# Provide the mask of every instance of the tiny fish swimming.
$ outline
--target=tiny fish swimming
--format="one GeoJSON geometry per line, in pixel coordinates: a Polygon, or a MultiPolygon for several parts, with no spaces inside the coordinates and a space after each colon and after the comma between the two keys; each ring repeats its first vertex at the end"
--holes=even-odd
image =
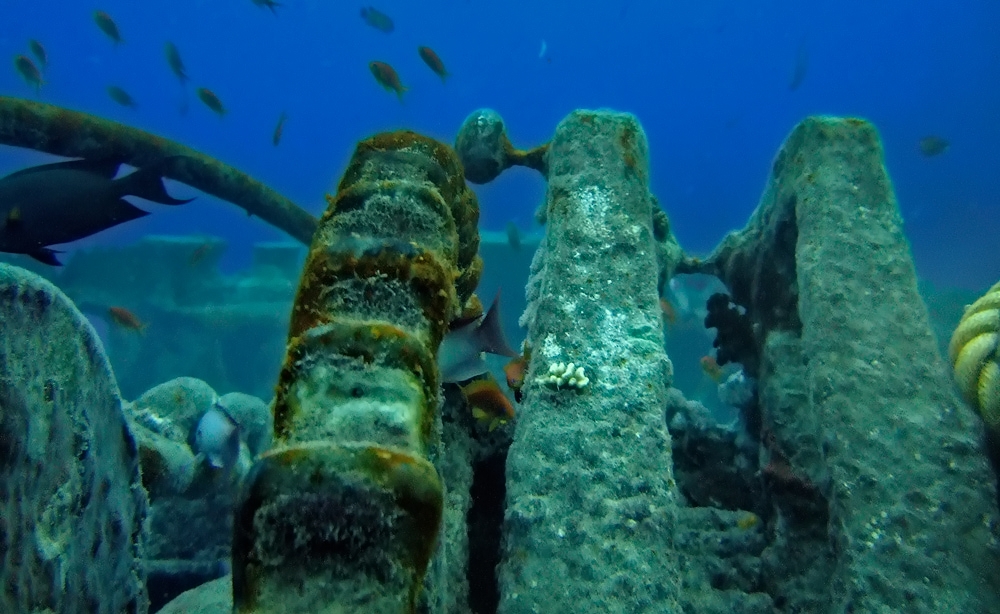
{"type": "Polygon", "coordinates": [[[182,85],[188,80],[186,70],[178,49],[174,43],[168,41],[165,45],[164,50],[166,59],[171,70],[180,81],[182,85]]]}
{"type": "Polygon", "coordinates": [[[114,42],[116,46],[121,43],[124,42],[117,25],[108,13],[99,10],[94,12],[93,17],[96,24],[105,35],[114,42]]]}
{"type": "Polygon", "coordinates": [[[44,83],[41,73],[35,64],[29,57],[22,55],[16,55],[14,59],[15,68],[29,86],[34,86],[36,93],[40,93],[40,88],[44,83]]]}
{"type": "Polygon", "coordinates": [[[371,6],[361,8],[361,16],[368,25],[387,34],[393,32],[394,28],[393,20],[387,15],[371,6]]]}
{"type": "Polygon", "coordinates": [[[386,63],[378,61],[372,61],[369,65],[370,70],[378,83],[387,90],[394,91],[401,103],[403,99],[403,94],[408,88],[403,86],[397,73],[393,67],[386,63]]]}

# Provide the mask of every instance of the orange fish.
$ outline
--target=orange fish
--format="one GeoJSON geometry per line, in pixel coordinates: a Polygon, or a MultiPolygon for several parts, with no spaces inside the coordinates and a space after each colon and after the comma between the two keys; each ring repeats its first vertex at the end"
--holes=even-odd
{"type": "Polygon", "coordinates": [[[675,308],[669,300],[661,297],[659,300],[659,304],[663,315],[664,321],[671,326],[675,324],[677,319],[677,316],[675,308]]]}
{"type": "Polygon", "coordinates": [[[37,67],[31,59],[24,55],[16,55],[14,59],[15,68],[28,85],[35,87],[37,94],[44,83],[42,79],[41,73],[37,67]]]}
{"type": "Polygon", "coordinates": [[[93,15],[94,21],[104,34],[108,36],[116,45],[122,43],[123,39],[117,26],[113,19],[106,12],[100,11],[95,11],[93,15]]]}
{"type": "Polygon", "coordinates": [[[506,376],[508,388],[513,392],[516,402],[520,403],[523,399],[522,389],[528,366],[530,359],[530,350],[526,345],[522,355],[515,357],[505,365],[504,370],[506,376]]]}
{"type": "Polygon", "coordinates": [[[277,146],[279,144],[283,134],[283,127],[285,122],[287,118],[287,114],[283,111],[279,117],[279,118],[272,137],[273,146],[277,146]]]}
{"type": "Polygon", "coordinates": [[[198,88],[197,93],[200,100],[210,109],[221,117],[223,117],[227,112],[221,101],[215,93],[206,88],[198,88]]]}
{"type": "Polygon", "coordinates": [[[709,355],[701,357],[700,362],[703,372],[715,382],[720,383],[723,377],[723,373],[722,369],[717,362],[715,358],[709,355]]]}
{"type": "Polygon", "coordinates": [[[115,324],[124,329],[134,330],[142,334],[146,326],[134,313],[124,307],[112,306],[108,310],[111,319],[115,324]]]}
{"type": "Polygon", "coordinates": [[[515,416],[514,408],[502,391],[496,381],[491,376],[483,379],[475,380],[461,388],[477,422],[486,424],[489,432],[506,423],[515,416]]]}
{"type": "Polygon", "coordinates": [[[402,85],[398,75],[394,69],[388,64],[380,61],[372,61],[369,65],[370,70],[378,83],[384,88],[395,92],[402,103],[402,93],[408,89],[402,85]]]}
{"type": "Polygon", "coordinates": [[[211,250],[212,244],[211,242],[206,241],[194,249],[189,257],[189,264],[193,266],[201,262],[211,250]]]}
{"type": "Polygon", "coordinates": [[[418,51],[419,55],[432,71],[442,79],[443,83],[449,75],[442,61],[436,53],[431,48],[424,46],[419,46],[418,51]]]}

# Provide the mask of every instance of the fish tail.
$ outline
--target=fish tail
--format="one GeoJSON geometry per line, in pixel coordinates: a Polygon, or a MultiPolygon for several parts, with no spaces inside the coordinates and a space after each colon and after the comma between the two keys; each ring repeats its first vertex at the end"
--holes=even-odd
{"type": "Polygon", "coordinates": [[[121,195],[131,195],[162,204],[178,205],[187,203],[194,199],[175,199],[168,194],[162,180],[164,165],[175,157],[162,159],[159,163],[141,168],[131,174],[114,181],[119,187],[121,195]]]}

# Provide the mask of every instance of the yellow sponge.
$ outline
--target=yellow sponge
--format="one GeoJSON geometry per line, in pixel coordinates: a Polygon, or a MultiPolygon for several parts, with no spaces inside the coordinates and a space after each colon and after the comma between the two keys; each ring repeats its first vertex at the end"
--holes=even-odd
{"type": "Polygon", "coordinates": [[[953,366],[955,379],[968,402],[975,407],[986,424],[992,430],[1000,432],[1000,349],[1000,283],[996,283],[983,297],[968,307],[953,334],[949,347],[949,357],[953,366]]]}

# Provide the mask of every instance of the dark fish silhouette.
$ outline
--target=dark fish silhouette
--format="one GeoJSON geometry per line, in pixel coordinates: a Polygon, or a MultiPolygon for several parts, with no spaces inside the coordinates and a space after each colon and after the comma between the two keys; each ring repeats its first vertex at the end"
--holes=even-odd
{"type": "Polygon", "coordinates": [[[287,114],[283,111],[280,115],[272,136],[272,142],[274,146],[278,146],[280,142],[283,135],[283,130],[285,122],[287,118],[287,114]]]}
{"type": "Polygon", "coordinates": [[[206,88],[198,88],[197,93],[200,100],[211,110],[222,117],[227,113],[227,111],[221,101],[215,93],[206,88]]]}
{"type": "Polygon", "coordinates": [[[182,85],[188,80],[184,64],[181,58],[179,51],[174,43],[168,41],[165,45],[164,50],[166,59],[171,70],[180,81],[182,85]]]}
{"type": "Polygon", "coordinates": [[[438,75],[442,80],[444,82],[449,75],[441,59],[431,48],[424,46],[420,46],[418,49],[418,53],[422,59],[434,73],[438,75]]]}
{"type": "Polygon", "coordinates": [[[281,4],[273,0],[252,0],[253,4],[259,7],[264,7],[270,9],[273,14],[277,15],[276,7],[282,6],[281,4]]]}
{"type": "Polygon", "coordinates": [[[933,157],[945,153],[951,145],[947,140],[937,136],[932,135],[923,138],[919,143],[920,152],[926,157],[933,157]]]}
{"type": "Polygon", "coordinates": [[[31,167],[0,178],[0,252],[27,254],[43,263],[55,266],[61,265],[50,245],[68,243],[149,214],[121,198],[130,195],[163,204],[177,205],[186,203],[193,199],[174,199],[167,193],[162,181],[162,168],[171,158],[166,158],[158,164],[144,167],[126,176],[114,179],[122,162],[115,160],[75,160],[31,167]]]}
{"type": "Polygon", "coordinates": [[[401,102],[403,94],[408,88],[402,85],[398,75],[391,65],[378,61],[371,61],[369,65],[370,70],[378,83],[387,90],[394,91],[401,102]]]}
{"type": "Polygon", "coordinates": [[[107,87],[108,94],[111,99],[120,105],[128,108],[135,109],[139,106],[131,95],[119,86],[112,85],[107,87]]]}
{"type": "Polygon", "coordinates": [[[506,232],[509,246],[515,250],[520,250],[522,243],[519,229],[513,221],[508,221],[506,228],[506,232]]]}
{"type": "Polygon", "coordinates": [[[117,25],[111,17],[106,12],[100,11],[95,11],[93,15],[94,21],[104,34],[107,36],[117,45],[124,42],[117,25]]]}
{"type": "Polygon", "coordinates": [[[44,71],[47,66],[48,62],[46,50],[38,40],[32,39],[28,42],[31,53],[35,56],[44,71]]]}
{"type": "Polygon", "coordinates": [[[393,20],[387,15],[371,6],[361,8],[360,15],[368,25],[387,34],[393,32],[394,28],[393,20]]]}
{"type": "Polygon", "coordinates": [[[790,91],[796,91],[802,85],[807,75],[809,67],[809,62],[807,42],[804,38],[800,43],[796,53],[795,63],[790,77],[788,86],[790,91]]]}
{"type": "Polygon", "coordinates": [[[14,59],[15,68],[29,86],[34,86],[36,93],[40,93],[40,89],[44,82],[40,71],[31,59],[23,55],[16,55],[14,59]]]}

